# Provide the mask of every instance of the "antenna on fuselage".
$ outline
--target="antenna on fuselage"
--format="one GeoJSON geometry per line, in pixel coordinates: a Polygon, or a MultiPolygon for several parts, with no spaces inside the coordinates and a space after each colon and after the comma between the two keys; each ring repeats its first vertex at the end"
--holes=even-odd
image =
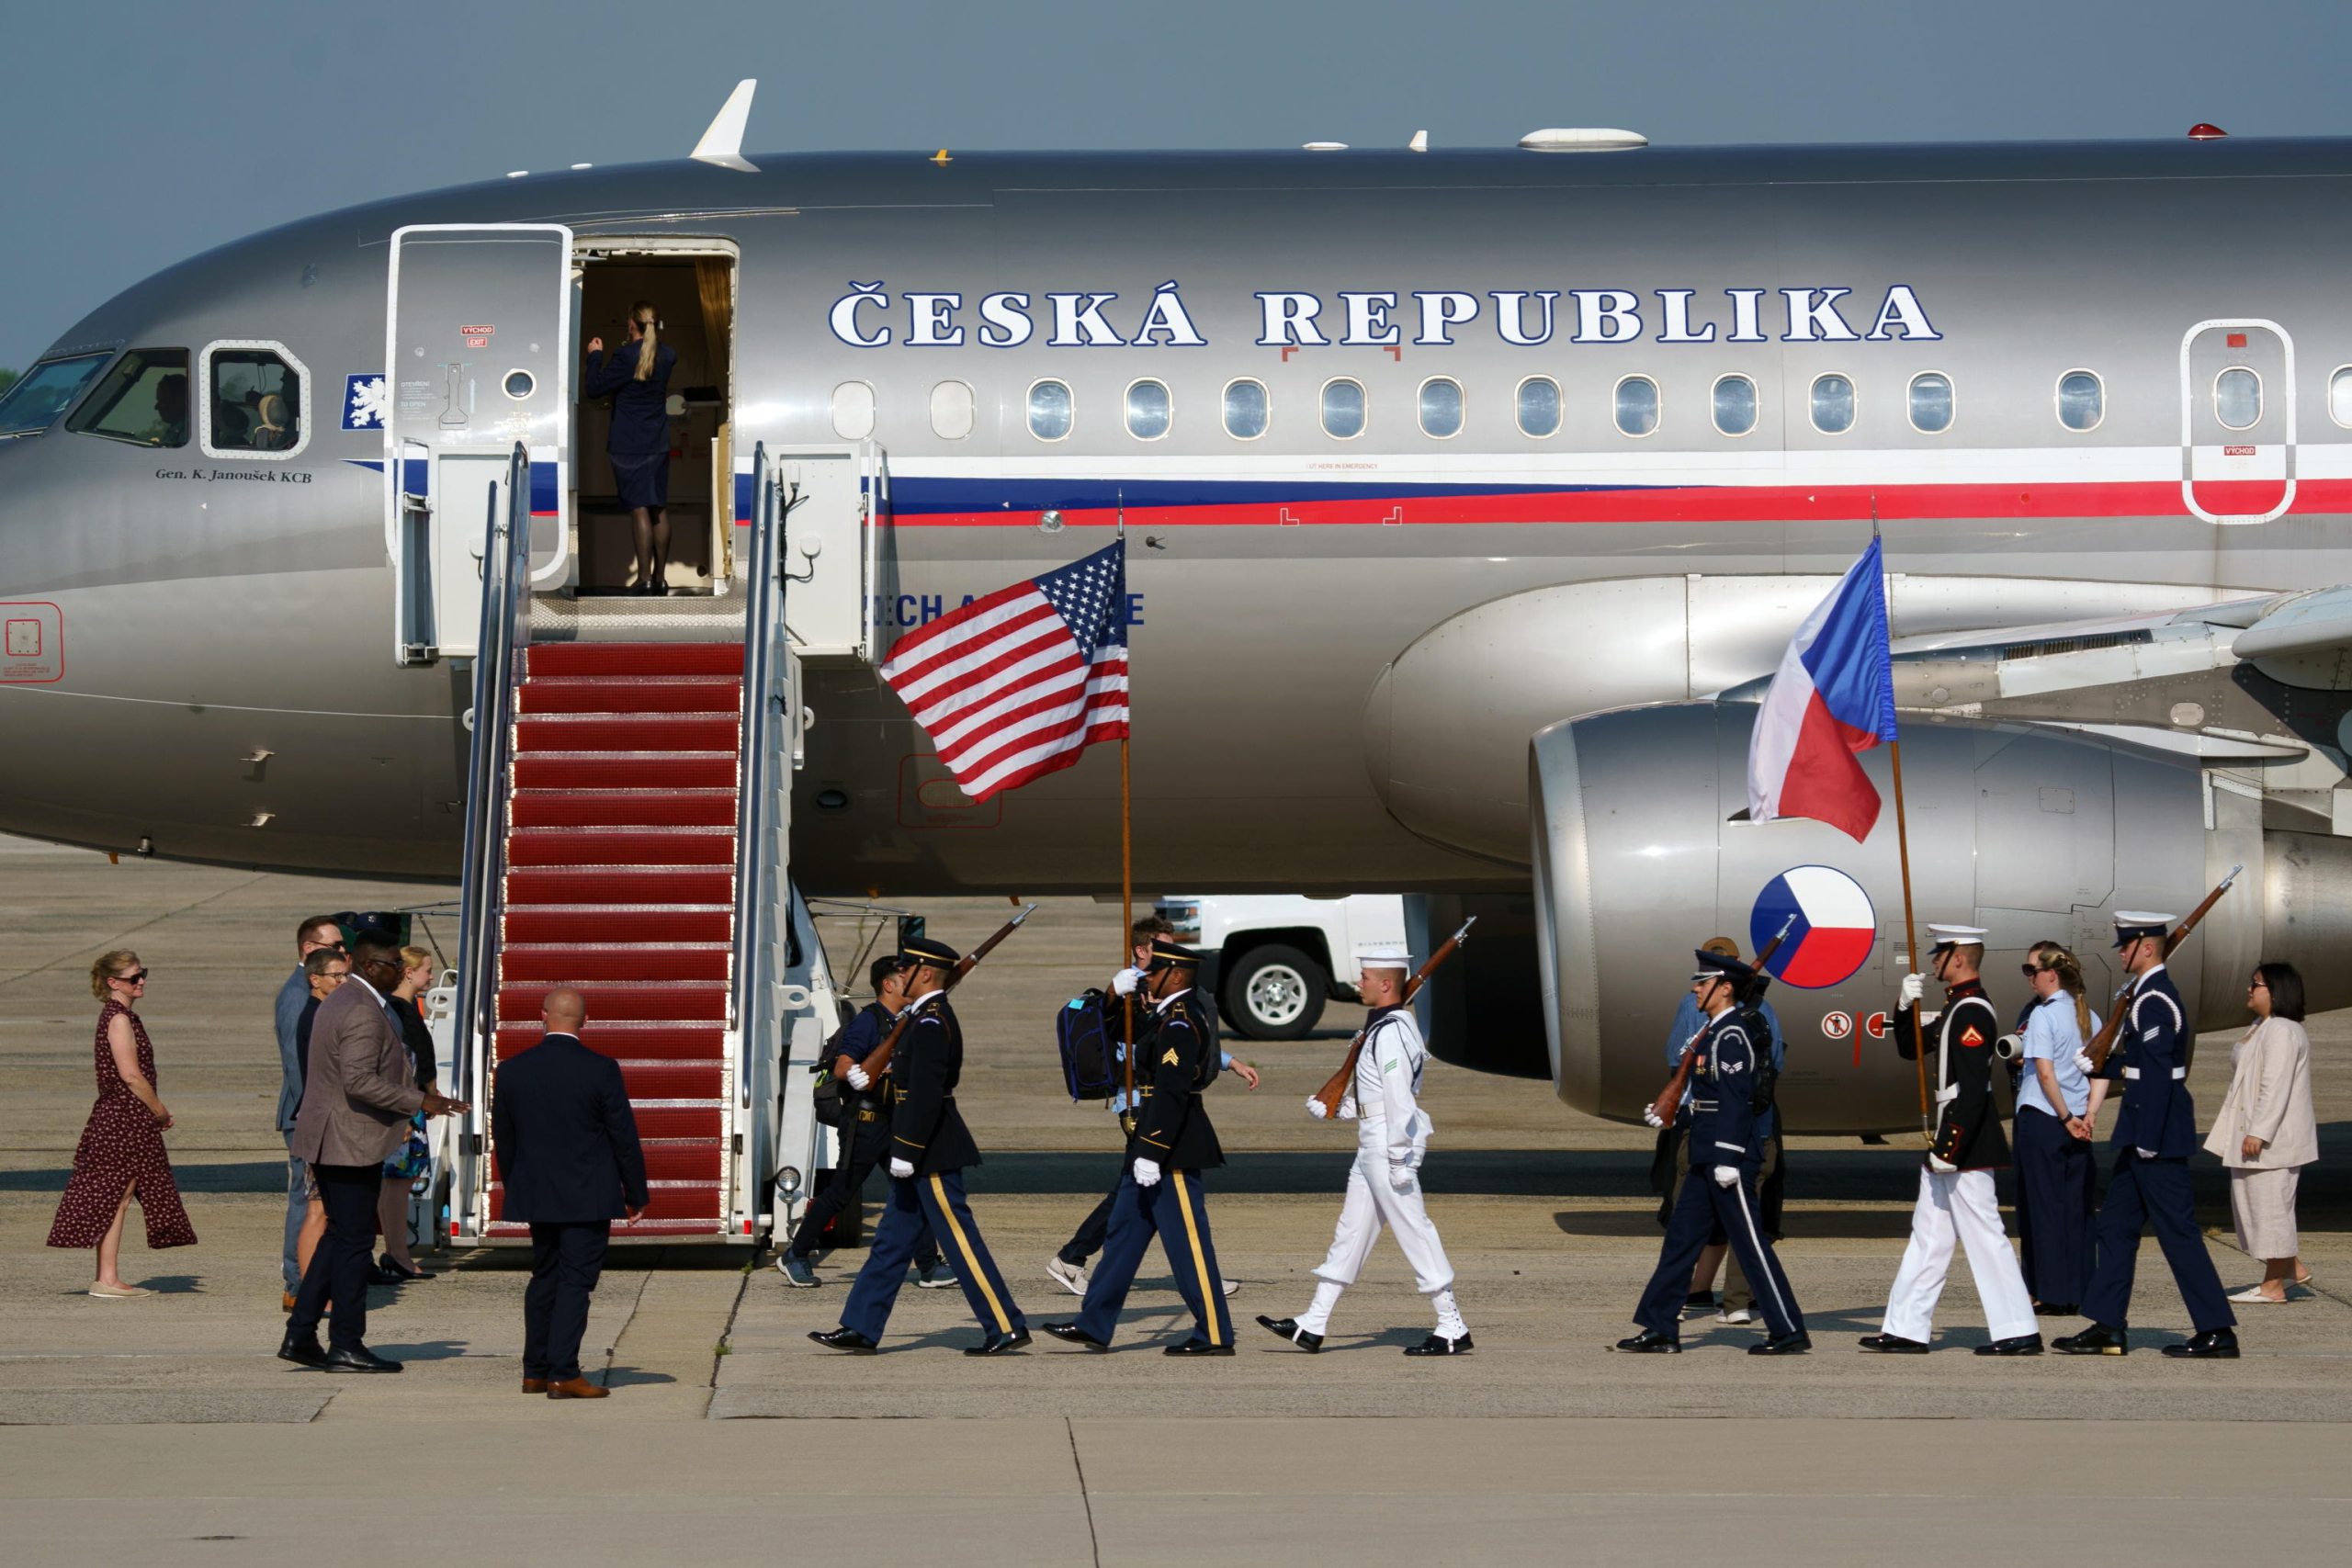
{"type": "Polygon", "coordinates": [[[741,155],[741,145],[757,79],[744,79],[738,84],[689,155],[694,160],[745,173],[759,173],[757,167],[741,155]]]}

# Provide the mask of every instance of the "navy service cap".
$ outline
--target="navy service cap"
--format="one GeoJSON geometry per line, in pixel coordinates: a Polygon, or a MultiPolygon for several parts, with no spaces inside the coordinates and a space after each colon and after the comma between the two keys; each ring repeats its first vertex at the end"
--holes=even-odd
{"type": "Polygon", "coordinates": [[[1355,951],[1360,968],[1411,970],[1412,963],[1408,949],[1405,945],[1390,942],[1364,944],[1355,951]]]}
{"type": "Polygon", "coordinates": [[[2165,913],[2118,909],[2113,917],[2118,934],[2113,947],[2119,950],[2142,938],[2165,939],[2177,916],[2165,913]]]}
{"type": "Polygon", "coordinates": [[[1972,945],[1982,946],[1989,933],[1986,928],[1955,924],[1941,924],[1930,922],[1928,928],[1932,935],[1931,951],[1972,945]]]}
{"type": "Polygon", "coordinates": [[[1707,980],[1722,980],[1736,985],[1754,979],[1757,970],[1736,958],[1708,948],[1702,948],[1693,952],[1699,966],[1692,976],[1693,981],[1707,980]]]}
{"type": "Polygon", "coordinates": [[[1182,968],[1197,969],[1201,963],[1201,955],[1197,951],[1184,946],[1167,937],[1155,937],[1149,947],[1150,961],[1147,971],[1155,972],[1167,968],[1182,968]]]}
{"type": "Polygon", "coordinates": [[[899,955],[904,963],[943,968],[951,967],[960,961],[960,955],[945,943],[926,936],[907,938],[900,945],[899,955]]]}

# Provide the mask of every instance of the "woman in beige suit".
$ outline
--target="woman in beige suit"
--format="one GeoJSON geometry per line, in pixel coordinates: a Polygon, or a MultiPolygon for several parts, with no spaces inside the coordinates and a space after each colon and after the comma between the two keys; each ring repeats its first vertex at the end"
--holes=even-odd
{"type": "Polygon", "coordinates": [[[2294,1201],[2301,1167],[2316,1160],[2318,1153],[2302,981],[2291,964],[2260,964],[2249,982],[2248,1005],[2257,1021],[2233,1049],[2233,1079],[2205,1148],[2222,1158],[2229,1171],[2232,1205],[2241,1248],[2265,1262],[2264,1280],[2229,1298],[2237,1303],[2284,1303],[2290,1283],[2308,1285],[2311,1277],[2301,1269],[2294,1201]]]}

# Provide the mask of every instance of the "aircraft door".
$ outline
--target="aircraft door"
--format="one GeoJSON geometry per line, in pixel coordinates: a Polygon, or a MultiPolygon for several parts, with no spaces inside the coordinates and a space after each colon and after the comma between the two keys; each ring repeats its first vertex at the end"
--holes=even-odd
{"type": "Polygon", "coordinates": [[[2293,346],[2283,328],[2269,321],[2217,319],[2199,322],[2185,334],[2181,347],[2183,495],[2189,513],[2216,525],[2263,524],[2284,513],[2295,496],[2296,395],[2293,346]]]}
{"type": "MultiPolygon", "coordinates": [[[[874,659],[876,612],[889,616],[876,519],[887,511],[887,472],[879,446],[865,442],[769,448],[783,517],[781,567],[785,576],[785,618],[795,653],[802,657],[874,659]]],[[[918,624],[902,612],[900,624],[918,624]]]]}
{"type": "Polygon", "coordinates": [[[560,583],[570,569],[572,321],[571,232],[562,225],[414,225],[396,231],[391,241],[387,361],[390,401],[386,415],[387,544],[397,581],[396,661],[406,664],[474,653],[479,626],[486,514],[491,504],[503,505],[507,455],[519,440],[531,456],[532,588],[560,583]]]}

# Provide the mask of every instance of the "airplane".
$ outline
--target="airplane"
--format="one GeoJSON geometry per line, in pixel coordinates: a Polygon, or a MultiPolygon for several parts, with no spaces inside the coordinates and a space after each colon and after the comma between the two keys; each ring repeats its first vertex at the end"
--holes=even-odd
{"type": "Polygon", "coordinates": [[[1102,893],[1118,886],[1118,774],[1109,751],[985,803],[966,799],[876,671],[894,636],[1127,534],[1137,885],[1197,892],[1409,892],[1421,934],[1482,916],[1476,938],[1431,989],[1439,1054],[1479,1069],[1548,1077],[1571,1106],[1631,1122],[1657,1090],[1691,947],[1725,931],[1749,951],[1798,914],[1773,997],[1791,1043],[1781,1093],[1792,1132],[1871,1134],[1914,1124],[1914,1069],[1886,1046],[1886,1011],[1911,958],[1892,810],[1860,845],[1820,823],[1746,821],[1743,769],[1755,698],[1794,626],[1873,535],[1883,536],[1905,750],[1910,888],[1917,917],[1988,926],[1988,974],[2044,936],[2081,951],[2097,983],[2114,908],[2188,909],[2234,863],[2249,871],[2173,967],[2203,1028],[2231,1022],[2254,961],[2297,960],[2321,1009],[2352,1003],[2351,794],[2352,316],[2337,286],[2352,142],[2192,136],[2165,142],[1667,148],[1619,130],[1538,130],[1516,146],[1204,152],[744,154],[748,82],[688,160],[514,175],[322,214],[193,256],[91,310],[0,401],[0,830],[117,852],[278,870],[447,880],[463,847],[485,560],[502,507],[527,514],[532,657],[569,644],[608,679],[671,668],[645,649],[743,643],[753,515],[788,493],[777,570],[801,681],[788,876],[810,898],[1102,893]],[[681,356],[671,391],[675,548],[666,597],[636,593],[597,403],[582,398],[582,350],[646,299],[681,356]]]}

